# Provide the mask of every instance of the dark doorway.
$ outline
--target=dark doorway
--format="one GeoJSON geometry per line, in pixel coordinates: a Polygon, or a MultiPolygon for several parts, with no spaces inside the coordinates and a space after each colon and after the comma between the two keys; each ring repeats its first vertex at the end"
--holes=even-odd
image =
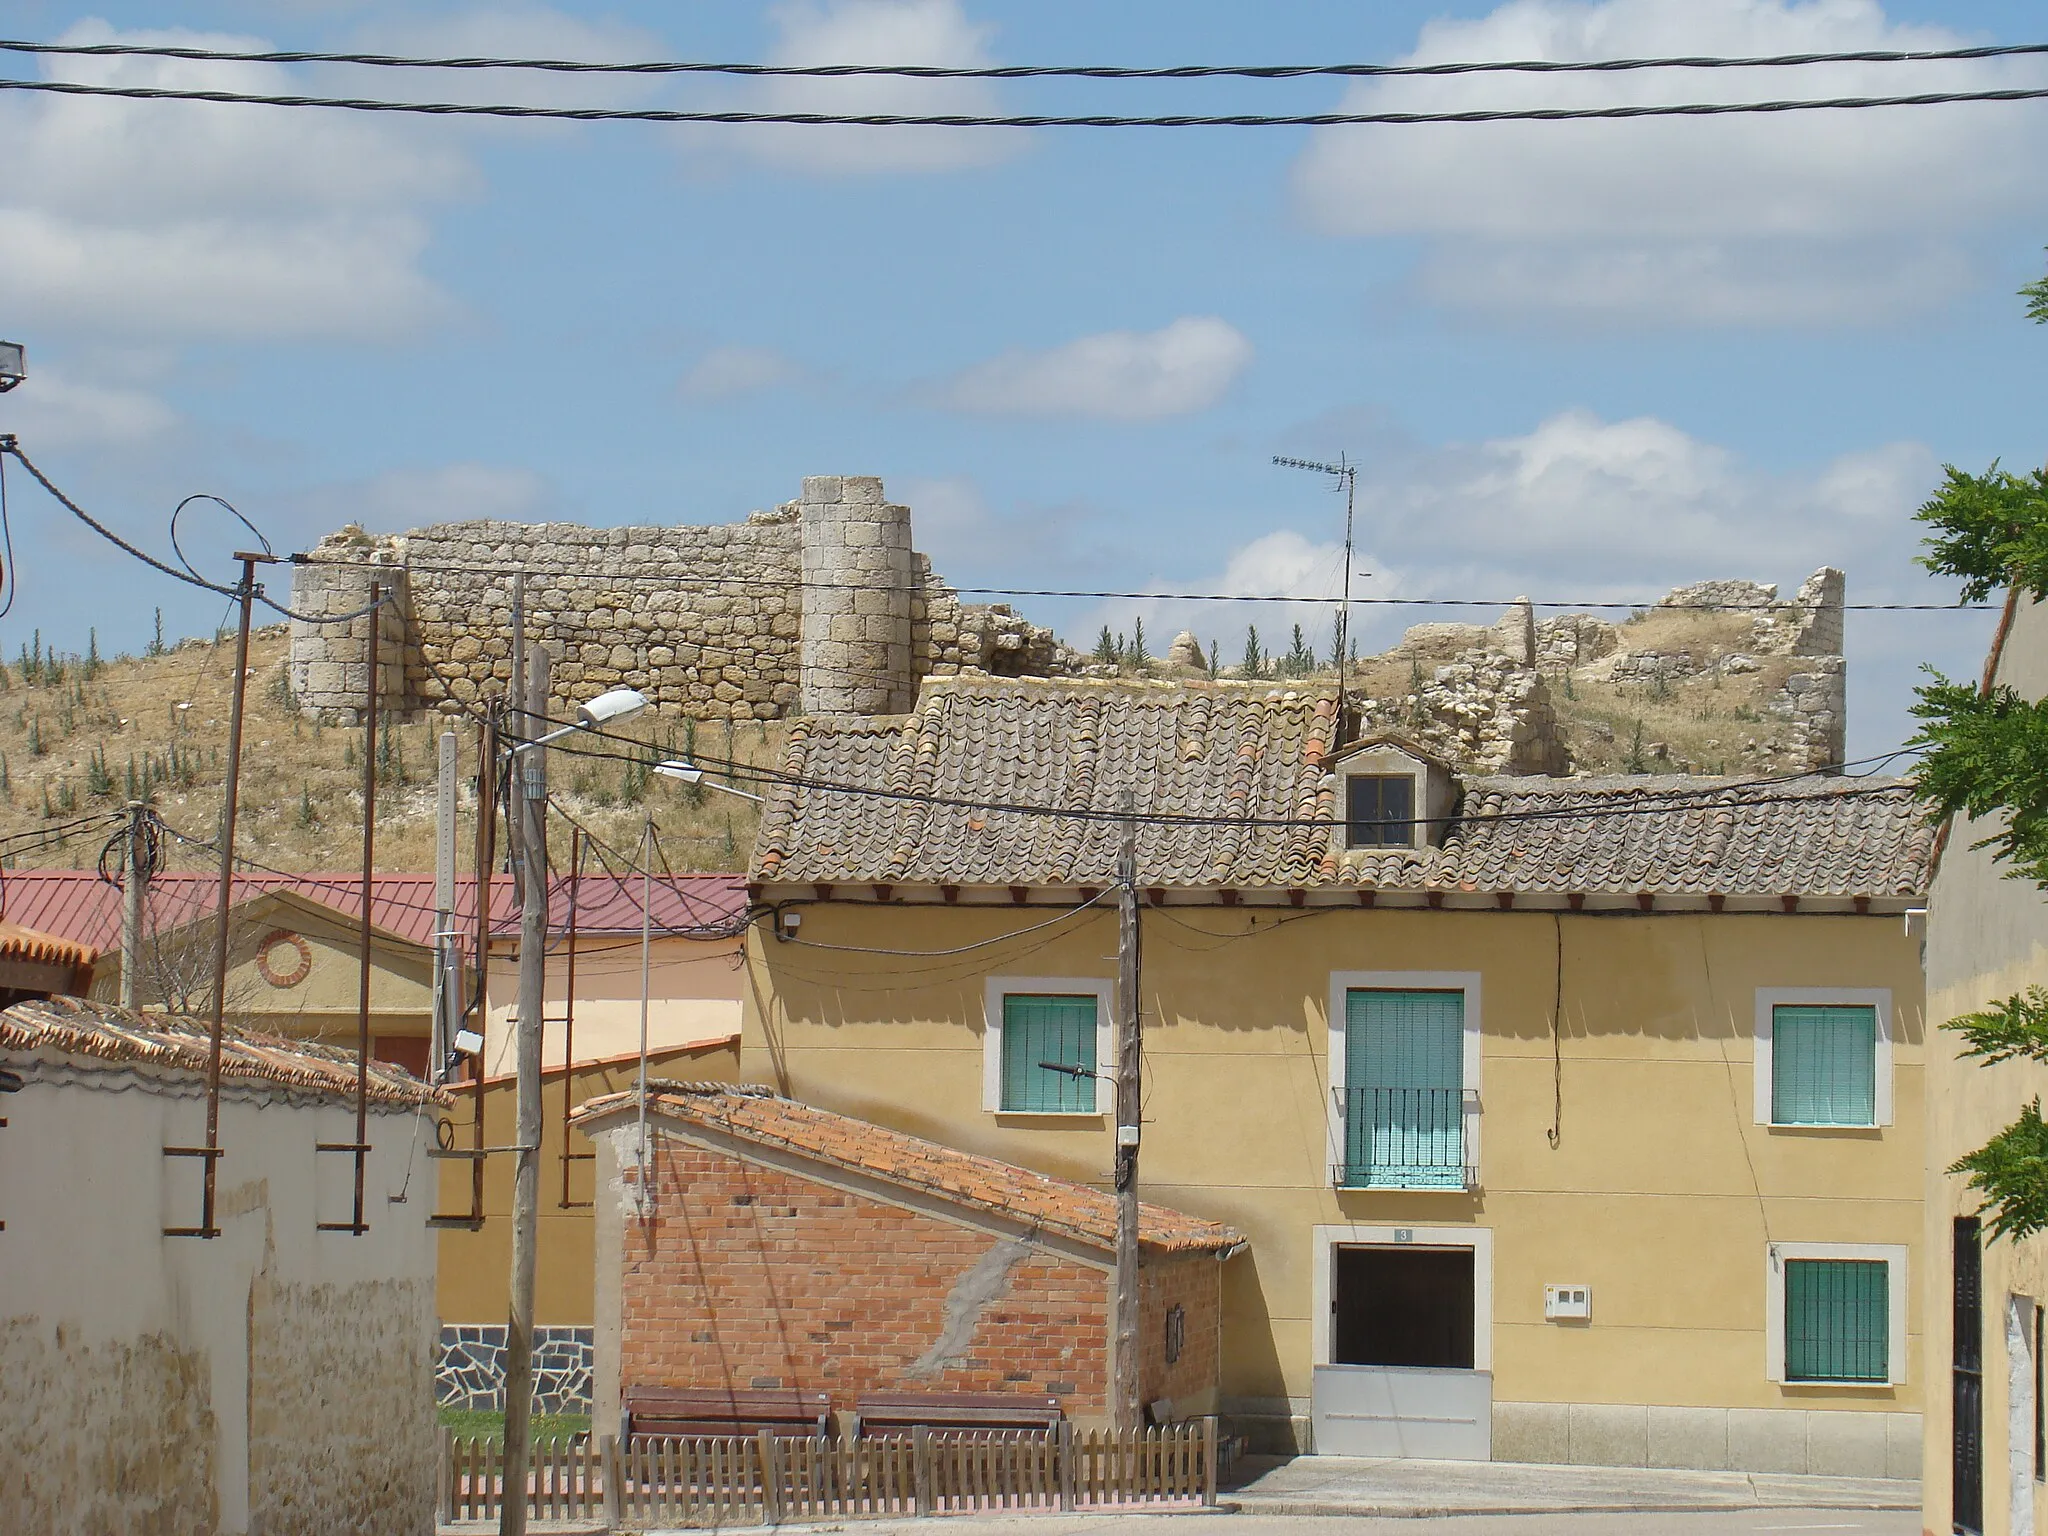
{"type": "Polygon", "coordinates": [[[1332,1364],[1472,1369],[1474,1364],[1474,1255],[1471,1249],[1341,1247],[1336,1250],[1333,1301],[1332,1364]]]}
{"type": "Polygon", "coordinates": [[[1981,1267],[1981,1237],[1977,1218],[1958,1218],[1953,1221],[1952,1394],[1952,1495],[1953,1531],[1974,1534],[1983,1530],[1983,1427],[1981,1267]]]}

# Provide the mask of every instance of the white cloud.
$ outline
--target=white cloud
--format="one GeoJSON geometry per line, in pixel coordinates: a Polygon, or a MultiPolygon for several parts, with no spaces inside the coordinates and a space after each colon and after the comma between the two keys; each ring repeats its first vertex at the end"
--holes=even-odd
{"type": "Polygon", "coordinates": [[[8,428],[19,435],[28,451],[125,448],[157,439],[179,423],[179,414],[158,396],[142,389],[81,378],[64,369],[48,369],[30,360],[31,379],[4,406],[8,428]]]}
{"type": "Polygon", "coordinates": [[[374,532],[400,531],[438,523],[485,519],[524,522],[543,521],[560,511],[558,493],[544,477],[532,470],[471,462],[389,470],[363,481],[317,487],[277,501],[279,522],[265,527],[278,547],[302,547],[353,521],[374,532]]]}
{"type": "Polygon", "coordinates": [[[935,401],[952,409],[976,413],[1015,415],[1077,415],[1129,421],[1151,420],[1191,413],[1214,405],[1250,363],[1253,344],[1233,326],[1216,317],[1183,317],[1153,332],[1115,331],[1086,336],[1044,351],[1013,351],[968,368],[933,391],[935,401]]]}
{"type": "MultiPolygon", "coordinates": [[[[958,0],[789,0],[770,12],[779,34],[767,60],[779,65],[882,64],[979,67],[995,62],[987,49],[992,28],[970,21],[958,0]]],[[[986,128],[736,125],[689,135],[685,142],[701,147],[710,145],[766,163],[821,175],[939,172],[990,164],[1019,152],[1026,141],[1024,131],[986,128]]],[[[877,77],[760,79],[725,100],[733,108],[765,112],[906,115],[990,115],[1001,108],[997,90],[987,81],[877,77]]]]}
{"type": "Polygon", "coordinates": [[[775,349],[728,344],[709,350],[687,370],[677,386],[684,398],[700,402],[713,402],[753,393],[798,381],[803,377],[803,368],[775,349]]]}
{"type": "MultiPolygon", "coordinates": [[[[2030,169],[2048,146],[2040,115],[1992,104],[1690,119],[1320,129],[1294,169],[1298,202],[1312,222],[1335,235],[1425,237],[1419,288],[1435,301],[1495,310],[1542,310],[1690,323],[1842,323],[1883,317],[1943,300],[1969,283],[1968,234],[2040,211],[2043,187],[2030,169]]],[[[1602,58],[1696,53],[1748,56],[1816,50],[1944,48],[1966,41],[1945,28],[1891,23],[1876,0],[1510,0],[1483,19],[1428,24],[1410,59],[1602,58]]],[[[1346,93],[1346,110],[1416,110],[1895,94],[2041,83],[2038,61],[1984,60],[1929,65],[1834,65],[1793,70],[1653,71],[1594,75],[1482,75],[1359,82],[1346,93]]]]}
{"type": "MultiPolygon", "coordinates": [[[[0,179],[0,269],[8,272],[8,296],[30,334],[61,326],[74,333],[185,338],[394,337],[449,314],[453,302],[418,269],[430,206],[470,191],[474,177],[465,157],[401,126],[329,113],[54,97],[0,102],[0,136],[9,146],[7,175],[0,179]]],[[[299,89],[305,81],[279,66],[110,58],[44,61],[47,75],[93,83],[272,91],[299,89]]],[[[261,47],[258,39],[183,31],[117,32],[103,23],[86,21],[65,34],[72,41],[148,40],[202,46],[261,47]]]]}

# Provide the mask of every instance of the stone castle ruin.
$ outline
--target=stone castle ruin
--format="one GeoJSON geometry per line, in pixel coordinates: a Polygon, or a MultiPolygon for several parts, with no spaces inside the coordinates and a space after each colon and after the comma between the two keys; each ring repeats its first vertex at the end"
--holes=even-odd
{"type": "MultiPolygon", "coordinates": [[[[293,606],[304,613],[347,614],[366,606],[373,582],[397,594],[380,615],[379,707],[402,715],[472,705],[510,684],[513,572],[524,571],[528,637],[553,648],[558,711],[613,686],[640,688],[664,714],[710,720],[906,713],[923,677],[971,671],[1019,677],[1116,676],[1117,668],[1082,654],[1003,604],[965,604],[913,547],[910,509],[887,501],[877,477],[806,477],[799,499],[729,526],[613,527],[468,521],[379,537],[352,526],[324,539],[294,566],[293,606]]],[[[1668,700],[1697,699],[1697,716],[1729,719],[1725,737],[1626,743],[1629,771],[1745,770],[1832,765],[1844,755],[1843,574],[1823,568],[1784,603],[1774,587],[1727,580],[1682,588],[1620,624],[1577,613],[1539,619],[1524,600],[1493,625],[1417,624],[1392,651],[1361,660],[1351,689],[1361,730],[1397,730],[1478,771],[1553,774],[1623,758],[1617,728],[1676,717],[1668,700]]],[[[353,722],[366,704],[368,618],[291,626],[290,683],[307,711],[353,722]]],[[[1204,670],[1192,636],[1182,636],[1151,674],[1202,686],[1289,686],[1233,680],[1234,669],[1204,670]]]]}

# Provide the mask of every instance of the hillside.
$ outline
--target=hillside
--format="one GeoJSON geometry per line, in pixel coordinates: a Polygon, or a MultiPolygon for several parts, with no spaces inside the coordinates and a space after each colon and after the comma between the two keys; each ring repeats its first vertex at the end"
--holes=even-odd
{"type": "MultiPolygon", "coordinates": [[[[37,639],[14,664],[0,666],[0,837],[119,809],[130,797],[149,799],[169,828],[209,841],[217,830],[226,754],[235,643],[231,635],[182,641],[158,655],[45,659],[37,639]]],[[[301,715],[286,683],[287,629],[279,624],[251,636],[238,842],[249,858],[284,869],[350,870],[361,867],[361,728],[322,725],[301,715]]],[[[597,761],[557,753],[551,756],[552,788],[559,803],[613,849],[633,853],[649,812],[669,865],[679,871],[742,868],[758,819],[751,801],[654,777],[623,760],[597,761]]],[[[377,868],[412,872],[432,868],[436,737],[450,723],[434,720],[391,725],[380,731],[377,868]]],[[[720,761],[773,762],[781,750],[783,729],[778,723],[697,725],[642,719],[619,729],[674,756],[695,748],[720,761]]],[[[59,845],[11,855],[8,867],[91,867],[111,829],[80,828],[59,845]]],[[[458,843],[465,858],[473,848],[475,727],[457,718],[461,786],[458,843]]],[[[171,868],[212,867],[211,851],[174,842],[167,849],[171,868]]],[[[569,830],[558,823],[552,856],[559,866],[569,859],[569,830]]]]}
{"type": "MultiPolygon", "coordinates": [[[[217,825],[226,751],[233,637],[186,640],[146,657],[50,656],[37,638],[0,671],[0,838],[51,830],[50,846],[11,844],[6,867],[91,867],[112,830],[111,823],[64,830],[71,820],[116,812],[131,796],[149,800],[170,828],[209,841],[217,825]]],[[[1534,672],[1571,772],[1772,772],[1799,766],[1795,733],[1775,705],[1790,676],[1817,663],[1786,653],[1783,619],[1659,606],[1614,625],[1571,614],[1533,626],[1534,672]]],[[[361,728],[321,724],[302,713],[287,684],[285,626],[256,631],[250,654],[240,841],[250,858],[283,869],[349,870],[360,866],[361,728]]],[[[551,760],[555,798],[617,857],[636,848],[644,817],[652,814],[663,855],[676,871],[743,868],[758,820],[752,802],[654,777],[623,755],[599,760],[558,752],[551,760]]],[[[1417,625],[1394,650],[1358,661],[1352,691],[1370,699],[1373,723],[1396,730],[1459,710],[1459,674],[1498,655],[1502,626],[1417,625]]],[[[391,724],[380,732],[377,867],[391,871],[428,870],[432,863],[435,739],[450,723],[438,718],[391,724]]],[[[699,723],[644,717],[620,729],[659,755],[770,765],[778,761],[787,729],[781,722],[699,723]]],[[[457,717],[461,789],[458,840],[465,859],[473,845],[475,727],[457,717]]],[[[1152,658],[1119,670],[1151,678],[1243,675],[1243,667],[1199,668],[1152,658]]],[[[1332,669],[1268,656],[1260,674],[1276,682],[1334,683],[1332,669]]],[[[208,849],[174,841],[167,851],[171,868],[211,867],[208,849]]],[[[558,826],[552,856],[559,867],[569,859],[569,829],[558,826]]],[[[628,749],[587,741],[581,749],[626,753],[628,749]]],[[[585,868],[600,869],[606,852],[593,849],[585,868]]]]}

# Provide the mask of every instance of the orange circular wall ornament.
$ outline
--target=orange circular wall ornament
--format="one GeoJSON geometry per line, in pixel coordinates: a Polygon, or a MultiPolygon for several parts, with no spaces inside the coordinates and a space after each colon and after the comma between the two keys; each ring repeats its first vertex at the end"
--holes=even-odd
{"type": "Polygon", "coordinates": [[[288,930],[278,929],[267,935],[258,947],[257,967],[264,980],[274,987],[291,988],[305,981],[310,973],[312,962],[310,946],[301,936],[288,930]]]}

